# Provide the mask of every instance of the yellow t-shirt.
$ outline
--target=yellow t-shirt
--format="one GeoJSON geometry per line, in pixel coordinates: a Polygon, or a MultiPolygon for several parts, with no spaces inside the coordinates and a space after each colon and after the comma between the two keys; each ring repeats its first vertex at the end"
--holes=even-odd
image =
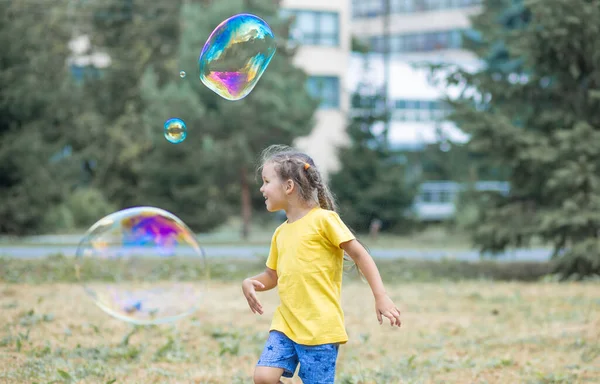
{"type": "Polygon", "coordinates": [[[348,339],[344,324],[344,316],[341,306],[341,292],[344,252],[339,245],[355,238],[336,212],[318,208],[314,208],[302,218],[292,223],[285,222],[277,228],[273,236],[269,256],[265,266],[277,271],[280,303],[275,312],[270,329],[280,331],[296,343],[306,345],[316,345],[334,343],[345,343],[348,339]]]}

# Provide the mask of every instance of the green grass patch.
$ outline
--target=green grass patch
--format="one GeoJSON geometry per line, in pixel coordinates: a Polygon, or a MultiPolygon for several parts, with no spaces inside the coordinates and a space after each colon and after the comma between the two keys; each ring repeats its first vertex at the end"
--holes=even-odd
{"type": "MultiPolygon", "coordinates": [[[[217,258],[209,259],[207,264],[198,259],[182,258],[149,259],[137,260],[100,260],[88,259],[79,266],[73,258],[55,255],[38,259],[0,258],[0,281],[8,283],[33,284],[62,282],[67,283],[98,281],[115,282],[136,280],[153,281],[169,280],[186,281],[199,281],[207,278],[224,281],[236,281],[261,272],[265,267],[265,257],[249,259],[217,258]],[[79,269],[79,279],[75,270],[79,269]]],[[[552,262],[507,262],[485,261],[470,262],[447,259],[439,261],[404,259],[384,259],[376,261],[384,281],[391,282],[416,281],[454,281],[478,279],[505,281],[536,281],[552,273],[552,262]]],[[[348,262],[345,279],[358,279],[358,274],[352,264],[348,262]]]]}

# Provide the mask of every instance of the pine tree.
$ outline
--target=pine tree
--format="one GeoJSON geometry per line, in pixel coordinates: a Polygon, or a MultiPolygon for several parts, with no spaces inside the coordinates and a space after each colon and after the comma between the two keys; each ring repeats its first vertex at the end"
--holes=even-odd
{"type": "Polygon", "coordinates": [[[33,7],[25,1],[0,1],[0,103],[0,232],[21,235],[46,231],[44,217],[49,207],[63,202],[77,176],[77,170],[62,161],[61,155],[69,132],[65,127],[71,127],[76,112],[72,107],[73,98],[69,72],[66,63],[70,53],[66,43],[71,35],[67,15],[63,10],[67,8],[67,1],[54,1],[43,7],[33,7]]]}
{"type": "Polygon", "coordinates": [[[89,186],[102,190],[107,199],[120,208],[145,204],[147,200],[140,192],[141,184],[144,177],[144,161],[155,149],[153,141],[156,133],[162,132],[162,122],[158,121],[148,124],[143,117],[148,107],[143,94],[143,80],[148,68],[152,68],[160,85],[164,84],[179,73],[176,61],[181,26],[180,13],[182,0],[159,2],[149,0],[91,0],[79,4],[76,10],[78,31],[82,35],[88,35],[91,40],[91,52],[104,52],[110,59],[109,65],[99,69],[100,75],[84,79],[80,92],[81,117],[76,120],[78,128],[72,138],[74,149],[78,158],[85,163],[93,164],[89,186]]]}
{"type": "Polygon", "coordinates": [[[347,132],[350,141],[349,145],[339,149],[338,153],[341,169],[330,176],[331,187],[338,201],[341,214],[350,227],[359,232],[367,232],[372,220],[380,220],[383,230],[405,231],[409,228],[408,223],[407,210],[411,206],[415,191],[414,187],[406,184],[404,176],[403,155],[390,149],[384,137],[383,126],[386,111],[382,107],[384,100],[382,93],[369,87],[365,84],[361,84],[353,96],[352,104],[355,112],[348,125],[347,132]]]}
{"type": "Polygon", "coordinates": [[[314,125],[313,115],[318,105],[317,101],[312,99],[305,87],[307,74],[292,63],[295,50],[286,44],[291,22],[278,16],[278,6],[272,0],[238,1],[210,1],[203,5],[193,3],[185,5],[181,13],[182,31],[178,57],[172,70],[175,75],[182,69],[189,74],[183,81],[178,76],[162,85],[155,74],[148,74],[143,90],[144,99],[148,106],[145,116],[146,125],[156,125],[153,139],[157,150],[144,162],[145,184],[143,195],[180,213],[183,219],[196,229],[211,229],[238,211],[243,220],[241,233],[244,238],[249,235],[253,201],[264,202],[259,192],[255,171],[258,154],[270,144],[291,144],[296,137],[307,135],[314,125]],[[210,33],[221,21],[242,12],[255,14],[265,20],[273,30],[278,43],[277,50],[267,69],[251,93],[242,100],[234,101],[225,100],[199,82],[197,63],[199,54],[210,33]],[[181,117],[188,125],[188,136],[184,142],[174,146],[162,138],[162,122],[171,117],[181,117]]]}
{"type": "Polygon", "coordinates": [[[558,261],[558,269],[563,275],[600,273],[600,86],[600,0],[484,1],[484,11],[474,18],[475,33],[471,48],[487,65],[473,74],[459,69],[447,78],[448,84],[462,86],[464,91],[459,99],[450,102],[456,110],[450,118],[471,136],[469,148],[487,159],[510,169],[511,192],[508,196],[487,196],[482,202],[478,224],[472,228],[475,242],[482,251],[500,252],[509,247],[528,246],[538,239],[550,244],[558,261]]]}

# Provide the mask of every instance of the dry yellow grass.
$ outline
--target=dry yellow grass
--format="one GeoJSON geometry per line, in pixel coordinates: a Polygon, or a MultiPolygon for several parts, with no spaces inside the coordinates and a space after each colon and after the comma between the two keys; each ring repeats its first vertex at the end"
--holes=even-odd
{"type": "MultiPolygon", "coordinates": [[[[346,282],[343,293],[343,302],[350,341],[340,349],[336,382],[345,384],[372,383],[575,383],[600,382],[600,285],[596,283],[498,283],[480,281],[459,283],[419,283],[388,285],[389,293],[403,311],[403,328],[393,330],[388,323],[381,326],[376,321],[369,285],[357,282],[346,282]]],[[[277,298],[275,291],[260,294],[266,313],[262,316],[252,314],[248,308],[238,283],[215,283],[211,284],[202,310],[172,326],[149,327],[136,329],[105,314],[93,304],[78,285],[64,284],[40,285],[0,284],[0,383],[68,382],[89,383],[169,383],[250,383],[254,365],[263,346],[277,298]]],[[[286,383],[301,383],[295,377],[286,383]]]]}

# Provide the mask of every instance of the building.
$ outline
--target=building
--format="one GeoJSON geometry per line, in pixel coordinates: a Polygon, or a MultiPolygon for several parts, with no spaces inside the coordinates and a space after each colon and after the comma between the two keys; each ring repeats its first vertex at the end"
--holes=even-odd
{"type": "Polygon", "coordinates": [[[480,181],[471,185],[458,183],[453,181],[429,181],[423,183],[419,186],[419,190],[412,206],[412,214],[421,221],[428,222],[432,222],[448,220],[454,216],[456,212],[456,202],[461,192],[471,189],[477,191],[496,192],[506,196],[510,190],[510,186],[508,182],[492,181],[480,181]]]}
{"type": "Polygon", "coordinates": [[[462,48],[461,32],[470,30],[469,16],[478,12],[481,0],[333,0],[326,2],[315,0],[282,0],[283,15],[296,15],[296,20],[294,33],[301,45],[294,61],[310,75],[309,89],[315,96],[322,99],[322,105],[316,115],[316,125],[310,135],[296,140],[295,145],[310,154],[326,173],[339,168],[335,148],[348,142],[345,130],[350,109],[350,96],[360,81],[367,81],[374,86],[383,85],[383,60],[381,53],[384,47],[385,2],[389,1],[390,71],[388,94],[393,112],[390,133],[390,144],[403,148],[418,149],[424,144],[437,141],[464,142],[469,138],[452,124],[443,119],[448,109],[439,99],[449,90],[436,88],[428,81],[426,69],[414,69],[414,63],[435,61],[452,62],[464,66],[478,66],[474,56],[462,48]],[[366,74],[363,67],[363,58],[351,53],[351,40],[353,36],[368,43],[374,52],[369,58],[370,68],[366,74]]]}
{"type": "MultiPolygon", "coordinates": [[[[463,36],[471,33],[470,17],[479,12],[482,0],[352,0],[352,30],[361,32],[356,37],[368,44],[372,52],[368,55],[352,55],[349,68],[349,86],[354,89],[362,82],[387,90],[388,108],[392,109],[388,141],[394,147],[408,151],[420,151],[426,144],[439,143],[441,151],[448,151],[454,143],[464,143],[470,138],[445,117],[449,111],[442,99],[446,97],[457,97],[459,89],[433,82],[427,64],[438,63],[450,64],[469,70],[477,70],[482,64],[475,55],[463,48],[463,36]],[[389,49],[386,61],[384,55],[386,48],[389,49]]],[[[496,181],[477,182],[473,185],[465,185],[452,181],[425,181],[420,186],[412,208],[412,214],[421,221],[442,221],[454,217],[456,210],[455,202],[461,190],[472,188],[481,191],[493,191],[503,194],[509,193],[509,183],[496,181]]],[[[414,164],[413,168],[418,172],[421,164],[414,164]]]]}
{"type": "Polygon", "coordinates": [[[313,95],[321,100],[321,105],[315,116],[315,126],[308,136],[297,139],[294,145],[308,153],[325,173],[338,169],[339,165],[336,154],[336,148],[348,141],[345,132],[350,101],[350,92],[347,86],[348,69],[350,64],[351,38],[351,15],[350,0],[283,0],[281,4],[283,16],[295,15],[295,21],[292,34],[300,44],[294,63],[305,70],[309,76],[308,89],[313,95]]]}
{"type": "Polygon", "coordinates": [[[383,52],[386,47],[385,40],[389,35],[389,63],[387,84],[389,107],[392,111],[389,142],[398,147],[418,150],[423,144],[437,142],[443,143],[464,142],[469,139],[459,128],[444,119],[448,109],[440,99],[445,96],[454,96],[457,90],[435,85],[429,80],[429,71],[422,65],[429,63],[449,63],[473,69],[480,65],[476,57],[462,48],[462,34],[470,30],[470,16],[478,12],[482,0],[352,0],[352,31],[360,31],[358,38],[368,44],[374,53],[368,56],[370,69],[367,74],[363,69],[364,58],[353,55],[349,69],[349,84],[355,88],[360,81],[366,81],[375,86],[383,86],[385,74],[383,52]]]}
{"type": "Polygon", "coordinates": [[[361,31],[359,38],[367,39],[371,44],[371,48],[376,52],[382,52],[384,48],[385,22],[384,15],[388,15],[389,25],[390,47],[391,54],[404,60],[469,60],[473,59],[471,54],[462,49],[462,42],[461,33],[470,30],[470,16],[478,12],[482,0],[352,0],[353,30],[361,31]],[[386,1],[389,7],[386,11],[386,1]]]}

